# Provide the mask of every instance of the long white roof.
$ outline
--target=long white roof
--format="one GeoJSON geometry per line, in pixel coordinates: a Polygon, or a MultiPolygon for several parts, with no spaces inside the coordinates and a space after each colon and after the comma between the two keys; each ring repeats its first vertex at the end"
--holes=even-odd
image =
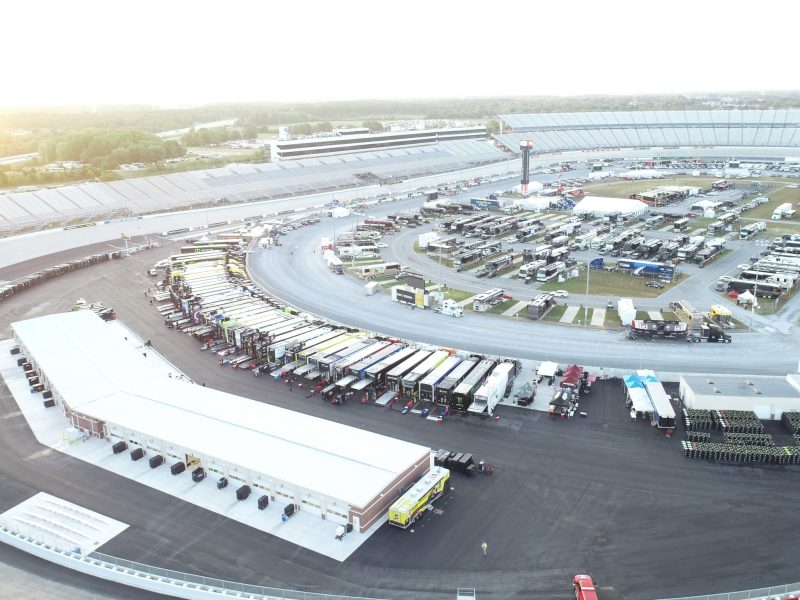
{"type": "Polygon", "coordinates": [[[409,467],[429,458],[429,448],[170,378],[150,367],[140,354],[91,311],[79,311],[37,318],[12,324],[15,333],[68,404],[88,416],[135,431],[302,488],[359,507],[364,507],[409,467]]]}
{"type": "Polygon", "coordinates": [[[590,196],[586,196],[574,207],[573,212],[580,214],[590,212],[599,215],[609,214],[613,212],[640,214],[648,210],[648,205],[640,201],[631,199],[590,196]]]}

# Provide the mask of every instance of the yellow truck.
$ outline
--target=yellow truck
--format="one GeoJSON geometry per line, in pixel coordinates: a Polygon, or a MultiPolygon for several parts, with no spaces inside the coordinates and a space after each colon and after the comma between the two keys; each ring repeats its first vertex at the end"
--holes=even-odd
{"type": "Polygon", "coordinates": [[[451,471],[442,467],[434,467],[410,489],[389,507],[389,522],[398,527],[406,529],[419,519],[432,503],[443,494],[451,471]]]}

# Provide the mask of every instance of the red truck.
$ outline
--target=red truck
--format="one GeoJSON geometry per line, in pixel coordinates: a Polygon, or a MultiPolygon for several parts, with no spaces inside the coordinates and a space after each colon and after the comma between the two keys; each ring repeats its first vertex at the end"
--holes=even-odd
{"type": "Polygon", "coordinates": [[[577,600],[598,600],[594,584],[590,576],[583,574],[576,574],[573,579],[575,595],[577,600]]]}

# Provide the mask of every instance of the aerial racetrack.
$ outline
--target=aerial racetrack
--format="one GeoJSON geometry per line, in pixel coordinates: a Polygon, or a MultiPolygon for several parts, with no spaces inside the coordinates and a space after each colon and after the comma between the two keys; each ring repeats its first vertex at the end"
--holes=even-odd
{"type": "MultiPolygon", "coordinates": [[[[573,571],[592,568],[604,598],[647,598],[714,592],[796,579],[797,569],[789,556],[798,524],[793,499],[797,489],[797,473],[788,470],[687,463],[660,438],[625,428],[629,425],[598,403],[596,419],[567,429],[529,414],[504,416],[497,429],[469,422],[449,422],[439,434],[423,421],[396,423],[377,413],[338,412],[335,417],[436,446],[468,444],[493,457],[497,468],[493,481],[459,482],[444,515],[435,515],[415,533],[382,530],[364,551],[338,566],[282,545],[272,548],[248,529],[216,521],[217,532],[192,527],[190,532],[178,532],[166,522],[154,522],[148,512],[158,513],[159,494],[127,485],[110,497],[133,511],[130,519],[137,527],[128,556],[164,566],[191,564],[227,578],[281,582],[308,590],[397,598],[414,597],[449,598],[461,584],[478,589],[480,598],[565,597],[573,571]],[[239,547],[251,549],[241,554],[241,564],[226,571],[224,554],[239,547]],[[488,538],[488,556],[482,557],[479,544],[488,538]],[[146,548],[162,531],[158,548],[146,548]],[[748,560],[754,572],[740,568],[748,560]]],[[[727,113],[724,120],[701,114],[691,123],[685,113],[654,113],[651,124],[646,113],[628,113],[630,122],[603,117],[608,127],[592,127],[593,113],[579,114],[560,131],[557,119],[537,114],[529,125],[503,117],[515,130],[509,148],[520,138],[539,140],[541,152],[574,152],[576,158],[595,148],[630,148],[596,154],[653,156],[656,146],[660,155],[786,157],[800,144],[797,111],[764,111],[760,114],[727,113]],[[683,148],[715,145],[720,148],[683,148]]],[[[379,310],[368,310],[361,286],[349,280],[328,285],[332,278],[311,250],[321,233],[310,228],[291,234],[302,252],[290,254],[290,246],[272,250],[262,280],[267,288],[290,303],[306,297],[305,308],[363,328],[415,338],[415,332],[432,343],[473,348],[468,333],[484,337],[485,351],[495,354],[540,356],[543,344],[559,358],[584,358],[599,367],[608,349],[592,349],[592,359],[578,354],[597,337],[579,338],[559,351],[550,330],[538,338],[525,331],[515,339],[511,330],[489,321],[484,331],[479,316],[458,328],[438,317],[394,310],[382,303],[379,310]],[[336,304],[350,307],[339,314],[330,309],[336,304]],[[385,331],[392,320],[398,329],[385,331]]],[[[796,356],[796,344],[787,336],[775,341],[756,341],[723,360],[764,363],[771,374],[784,373],[796,356]]],[[[656,349],[607,360],[618,368],[653,368],[655,362],[676,373],[686,367],[714,372],[720,362],[699,360],[694,348],[672,363],[656,349]]],[[[45,459],[41,468],[50,489],[58,485],[63,464],[45,459]]],[[[200,511],[172,505],[185,522],[202,521],[200,511]]],[[[26,490],[37,485],[17,467],[10,474],[26,490]]],[[[122,273],[108,274],[133,296],[141,286],[123,285],[122,273]]],[[[82,229],[59,234],[80,246],[82,229]]],[[[263,397],[263,383],[248,384],[250,397],[263,397]]],[[[177,353],[173,360],[188,371],[197,367],[177,353]]],[[[23,295],[10,301],[16,312],[27,299],[23,295]]],[[[144,220],[143,225],[159,232],[160,224],[144,220]]],[[[94,476],[90,469],[78,465],[84,478],[94,476]]],[[[9,447],[7,455],[20,462],[23,458],[9,447]]],[[[616,391],[608,387],[609,408],[616,391]]],[[[535,157],[545,165],[554,157],[535,157]]],[[[316,414],[332,415],[314,406],[316,414]]]]}

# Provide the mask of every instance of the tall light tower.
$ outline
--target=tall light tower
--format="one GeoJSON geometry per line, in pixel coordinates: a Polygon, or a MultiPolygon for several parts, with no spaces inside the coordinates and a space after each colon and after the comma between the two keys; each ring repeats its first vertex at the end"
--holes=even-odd
{"type": "Polygon", "coordinates": [[[529,177],[529,171],[530,153],[533,143],[531,140],[524,140],[520,142],[520,149],[522,153],[522,163],[521,186],[521,192],[523,196],[526,196],[528,191],[529,177]]]}

